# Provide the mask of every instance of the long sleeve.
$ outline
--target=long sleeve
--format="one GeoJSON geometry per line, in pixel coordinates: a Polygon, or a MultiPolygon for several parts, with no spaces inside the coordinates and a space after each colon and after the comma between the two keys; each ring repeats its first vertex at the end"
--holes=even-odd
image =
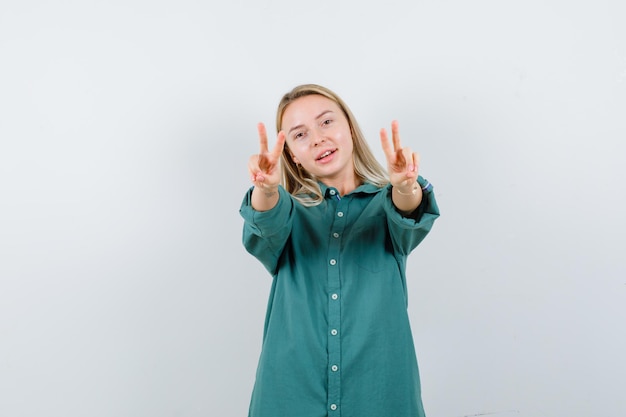
{"type": "Polygon", "coordinates": [[[251,204],[252,187],[246,194],[241,204],[240,213],[245,220],[243,230],[243,244],[247,251],[258,259],[272,275],[276,275],[278,262],[292,229],[294,204],[292,197],[283,188],[279,186],[279,200],[276,206],[270,210],[263,212],[255,211],[251,204]]]}
{"type": "Polygon", "coordinates": [[[435,199],[432,185],[426,180],[420,176],[417,181],[422,188],[423,196],[422,201],[415,211],[408,216],[402,216],[394,207],[391,197],[391,186],[387,187],[382,196],[385,200],[383,205],[388,218],[388,225],[395,251],[404,256],[408,255],[426,236],[430,231],[434,222],[439,216],[439,209],[435,199]]]}

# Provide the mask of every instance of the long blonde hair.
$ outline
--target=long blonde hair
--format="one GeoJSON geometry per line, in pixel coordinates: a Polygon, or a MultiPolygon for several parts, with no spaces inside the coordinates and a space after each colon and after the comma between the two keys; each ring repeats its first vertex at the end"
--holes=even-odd
{"type": "MultiPolygon", "coordinates": [[[[353,163],[356,176],[363,182],[367,182],[382,188],[389,183],[387,173],[381,164],[377,161],[368,145],[354,116],[344,101],[336,94],[327,88],[313,84],[304,84],[294,88],[283,96],[278,106],[276,120],[277,133],[281,130],[284,112],[289,105],[299,98],[311,95],[320,95],[329,99],[336,103],[346,116],[351,132],[353,143],[353,163]]],[[[286,144],[281,156],[282,184],[284,188],[304,205],[311,206],[320,204],[324,199],[319,185],[314,176],[300,168],[292,159],[286,144]]]]}

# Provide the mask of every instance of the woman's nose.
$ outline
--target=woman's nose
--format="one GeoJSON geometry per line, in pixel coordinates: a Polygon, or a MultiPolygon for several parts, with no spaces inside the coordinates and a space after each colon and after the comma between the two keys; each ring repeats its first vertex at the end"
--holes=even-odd
{"type": "Polygon", "coordinates": [[[313,146],[317,146],[321,143],[325,141],[325,136],[322,134],[324,133],[317,130],[314,130],[312,133],[312,142],[313,146]]]}

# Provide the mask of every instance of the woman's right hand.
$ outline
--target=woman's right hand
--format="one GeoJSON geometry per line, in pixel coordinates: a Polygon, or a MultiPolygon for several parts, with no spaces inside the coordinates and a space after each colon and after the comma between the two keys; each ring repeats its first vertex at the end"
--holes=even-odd
{"type": "Polygon", "coordinates": [[[280,183],[281,177],[281,173],[279,168],[280,156],[283,150],[285,142],[285,135],[282,131],[278,133],[276,145],[272,151],[269,151],[268,146],[267,132],[263,123],[257,124],[260,142],[260,153],[250,157],[248,167],[252,182],[255,187],[267,190],[275,190],[280,183]]]}

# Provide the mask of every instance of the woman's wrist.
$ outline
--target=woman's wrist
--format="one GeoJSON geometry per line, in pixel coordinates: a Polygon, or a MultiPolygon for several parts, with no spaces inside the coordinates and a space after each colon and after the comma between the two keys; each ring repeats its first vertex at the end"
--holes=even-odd
{"type": "Polygon", "coordinates": [[[275,207],[278,202],[280,193],[278,185],[272,186],[268,186],[265,184],[259,184],[254,187],[252,192],[251,199],[251,204],[253,209],[261,212],[270,210],[275,207]]]}
{"type": "Polygon", "coordinates": [[[420,188],[419,184],[415,180],[410,187],[403,187],[393,186],[393,187],[399,195],[408,196],[413,196],[417,195],[420,188]]]}
{"type": "Polygon", "coordinates": [[[263,184],[261,188],[263,194],[266,198],[270,198],[276,196],[274,195],[278,194],[278,189],[279,185],[269,185],[263,184]]]}

